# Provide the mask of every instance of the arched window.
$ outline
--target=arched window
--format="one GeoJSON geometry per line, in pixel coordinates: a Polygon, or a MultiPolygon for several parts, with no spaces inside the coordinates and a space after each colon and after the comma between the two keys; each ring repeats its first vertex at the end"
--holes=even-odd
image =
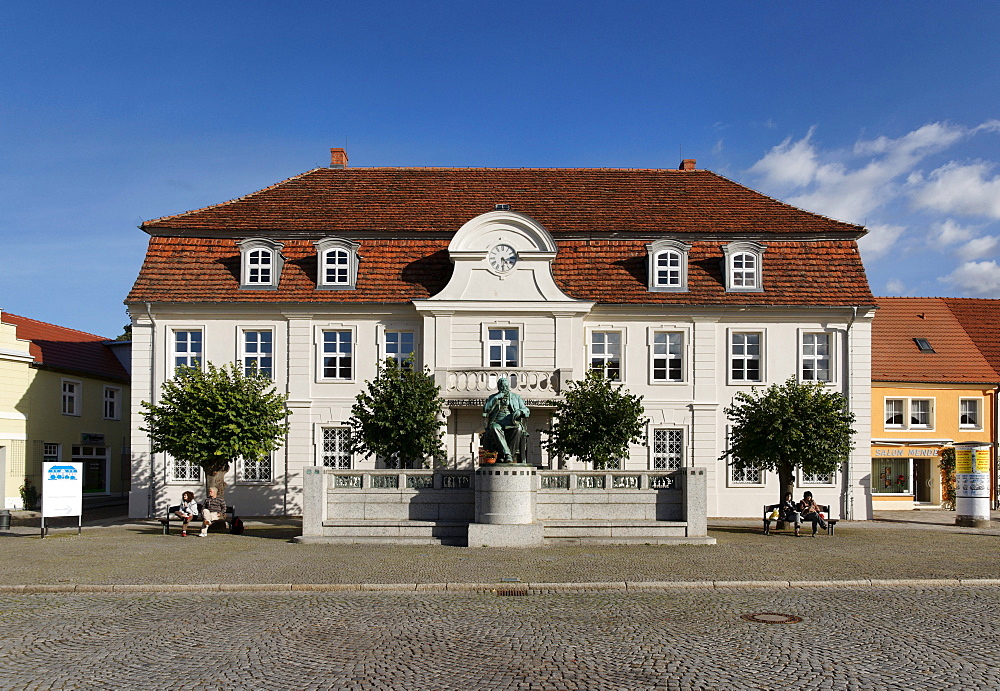
{"type": "Polygon", "coordinates": [[[649,260],[648,273],[648,289],[653,292],[687,292],[687,274],[688,252],[692,246],[676,240],[669,240],[665,239],[656,241],[647,246],[647,252],[649,260]]]}
{"type": "Polygon", "coordinates": [[[268,239],[260,238],[248,238],[237,243],[241,252],[241,288],[248,289],[276,289],[279,282],[284,259],[281,254],[282,244],[268,239]]]}
{"type": "Polygon", "coordinates": [[[331,290],[354,289],[356,285],[357,277],[358,258],[357,251],[360,245],[342,238],[326,238],[315,243],[318,255],[317,288],[331,290]]]}
{"type": "Polygon", "coordinates": [[[766,248],[761,244],[753,242],[735,242],[724,246],[724,271],[727,292],[763,292],[762,256],[766,248]]]}

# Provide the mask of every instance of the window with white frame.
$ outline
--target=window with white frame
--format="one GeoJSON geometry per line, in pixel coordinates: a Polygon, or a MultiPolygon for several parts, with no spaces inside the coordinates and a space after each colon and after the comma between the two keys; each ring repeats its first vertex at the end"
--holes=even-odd
{"type": "MultiPolygon", "coordinates": [[[[731,456],[727,456],[727,466],[728,484],[731,486],[759,486],[763,485],[765,480],[764,471],[761,469],[747,466],[745,467],[737,467],[736,462],[736,457],[731,456]]],[[[726,431],[726,449],[730,448],[731,428],[727,426],[726,431]]]]}
{"type": "Polygon", "coordinates": [[[651,365],[652,381],[657,382],[678,382],[683,381],[683,347],[684,343],[683,332],[654,332],[653,337],[651,359],[651,365]]]}
{"type": "Polygon", "coordinates": [[[519,366],[519,329],[508,327],[490,327],[487,331],[487,366],[493,368],[513,368],[519,366]]]}
{"type": "Polygon", "coordinates": [[[167,469],[168,475],[168,481],[175,482],[201,482],[202,472],[201,466],[193,462],[168,457],[167,469]]]}
{"type": "Polygon", "coordinates": [[[977,398],[964,398],[960,400],[959,409],[959,420],[960,428],[967,429],[981,429],[981,416],[980,412],[981,404],[981,399],[977,398]]]}
{"type": "Polygon", "coordinates": [[[241,287],[245,289],[261,288],[268,289],[275,289],[278,285],[284,260],[281,252],[283,244],[264,238],[250,238],[238,242],[241,254],[241,287]]]}
{"type": "Polygon", "coordinates": [[[173,335],[173,362],[174,368],[188,367],[201,368],[203,360],[203,334],[201,330],[174,330],[173,335]]]}
{"type": "Polygon", "coordinates": [[[63,379],[61,387],[62,394],[61,399],[61,410],[63,415],[78,416],[81,414],[81,399],[82,383],[78,381],[63,379]]]}
{"type": "Polygon", "coordinates": [[[103,398],[104,419],[111,420],[117,420],[121,419],[121,411],[120,407],[122,390],[116,387],[109,387],[105,386],[103,398]]]}
{"type": "Polygon", "coordinates": [[[397,365],[408,368],[412,366],[412,360],[415,349],[415,333],[411,331],[390,331],[386,330],[384,334],[384,359],[391,359],[395,361],[397,365]]]}
{"type": "Polygon", "coordinates": [[[799,482],[800,486],[825,485],[829,485],[833,484],[833,473],[808,473],[800,470],[800,475],[799,482]]]}
{"type": "Polygon", "coordinates": [[[727,292],[763,292],[762,271],[762,259],[765,249],[764,245],[753,242],[733,242],[723,247],[725,268],[724,272],[727,292]]]}
{"type": "Polygon", "coordinates": [[[655,241],[647,246],[648,262],[648,289],[652,292],[687,292],[687,273],[688,255],[691,245],[675,240],[668,240],[655,241]]]}
{"type": "Polygon", "coordinates": [[[334,290],[355,288],[357,277],[358,258],[357,251],[360,245],[354,242],[340,238],[327,238],[315,243],[317,251],[318,268],[317,283],[317,288],[334,290]]]}
{"type": "Polygon", "coordinates": [[[683,429],[658,428],[653,430],[651,453],[651,470],[674,470],[683,466],[683,429]]]}
{"type": "Polygon", "coordinates": [[[239,481],[246,483],[268,483],[272,481],[272,461],[271,454],[267,453],[257,458],[242,458],[238,466],[240,472],[239,481]]]}
{"type": "Polygon", "coordinates": [[[730,363],[731,381],[736,382],[762,382],[761,361],[761,350],[762,334],[758,332],[730,332],[730,363]]]}
{"type": "Polygon", "coordinates": [[[321,353],[321,373],[323,379],[334,379],[349,380],[353,378],[353,330],[324,330],[322,334],[321,353]]]}
{"type": "Polygon", "coordinates": [[[831,381],[831,360],[830,333],[803,333],[801,339],[801,350],[800,354],[801,368],[801,377],[802,381],[827,382],[831,381]]]}
{"type": "Polygon", "coordinates": [[[61,459],[61,445],[57,443],[43,443],[43,462],[59,462],[61,459]]]}
{"type": "Polygon", "coordinates": [[[243,330],[242,335],[241,359],[246,376],[261,375],[273,380],[273,332],[269,330],[243,330]]]}
{"type": "Polygon", "coordinates": [[[934,425],[934,400],[926,398],[885,398],[884,403],[884,427],[899,429],[932,429],[934,425]]]}
{"type": "Polygon", "coordinates": [[[598,371],[606,378],[613,381],[620,381],[622,372],[621,356],[622,334],[618,331],[591,331],[590,358],[591,369],[598,371]]]}
{"type": "Polygon", "coordinates": [[[338,469],[350,469],[352,465],[352,458],[349,449],[350,429],[346,427],[327,427],[322,429],[321,464],[326,467],[338,469]]]}

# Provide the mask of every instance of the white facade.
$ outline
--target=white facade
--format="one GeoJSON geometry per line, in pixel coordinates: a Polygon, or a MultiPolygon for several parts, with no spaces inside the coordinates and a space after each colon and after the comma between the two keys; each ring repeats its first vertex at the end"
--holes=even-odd
{"type": "MultiPolygon", "coordinates": [[[[375,459],[351,458],[339,450],[355,397],[375,375],[378,360],[413,346],[417,366],[432,370],[448,406],[444,430],[449,466],[473,468],[482,430],[481,408],[499,376],[513,376],[514,388],[531,406],[529,461],[554,468],[539,443],[556,398],[565,384],[598,363],[614,370],[630,393],[642,395],[648,419],[648,444],[634,446],[621,468],[639,470],[699,466],[707,468],[708,516],[760,516],[763,504],[775,502],[779,486],[775,473],[734,473],[722,457],[728,424],[723,411],[738,390],[779,383],[790,377],[823,380],[847,397],[856,418],[856,448],[847,467],[832,477],[796,479],[822,503],[839,507],[840,518],[869,519],[871,503],[865,487],[869,475],[871,310],[852,307],[595,303],[571,298],[555,284],[551,266],[560,249],[546,229],[526,215],[497,210],[471,219],[455,234],[448,249],[455,269],[445,289],[427,299],[395,304],[258,302],[238,303],[149,303],[129,305],[133,321],[133,476],[130,516],[163,515],[184,490],[203,487],[196,469],[177,466],[161,454],[151,455],[139,414],[140,402],[152,400],[181,357],[221,363],[251,359],[261,366],[261,343],[271,343],[269,367],[279,390],[287,392],[291,426],[286,445],[274,453],[269,467],[236,465],[227,478],[227,499],[244,515],[300,515],[304,468],[317,465],[374,469],[375,459]]],[[[739,270],[726,271],[728,290],[756,291],[767,282],[766,264],[760,274],[763,245],[733,242],[739,270]],[[759,273],[746,279],[746,266],[759,273]]],[[[583,467],[571,459],[568,468],[583,467]]]]}

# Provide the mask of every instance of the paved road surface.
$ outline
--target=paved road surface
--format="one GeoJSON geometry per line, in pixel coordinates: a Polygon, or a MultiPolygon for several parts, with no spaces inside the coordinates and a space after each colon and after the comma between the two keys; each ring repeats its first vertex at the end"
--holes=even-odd
{"type": "Polygon", "coordinates": [[[0,595],[0,687],[14,689],[630,689],[796,689],[1000,689],[1000,587],[786,588],[680,589],[643,592],[558,592],[508,596],[486,593],[189,593],[0,595]],[[746,622],[740,615],[766,612],[801,616],[801,623],[770,624],[746,622]]]}

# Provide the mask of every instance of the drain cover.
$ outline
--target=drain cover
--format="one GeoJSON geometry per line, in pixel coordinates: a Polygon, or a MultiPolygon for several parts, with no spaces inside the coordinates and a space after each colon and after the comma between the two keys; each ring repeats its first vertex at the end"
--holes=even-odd
{"type": "Polygon", "coordinates": [[[498,589],[495,591],[498,596],[526,596],[528,593],[527,589],[505,588],[507,589],[498,589]]]}
{"type": "Polygon", "coordinates": [[[775,624],[798,623],[802,621],[801,618],[793,615],[778,613],[764,612],[762,613],[745,614],[740,617],[748,621],[756,623],[775,624]]]}

